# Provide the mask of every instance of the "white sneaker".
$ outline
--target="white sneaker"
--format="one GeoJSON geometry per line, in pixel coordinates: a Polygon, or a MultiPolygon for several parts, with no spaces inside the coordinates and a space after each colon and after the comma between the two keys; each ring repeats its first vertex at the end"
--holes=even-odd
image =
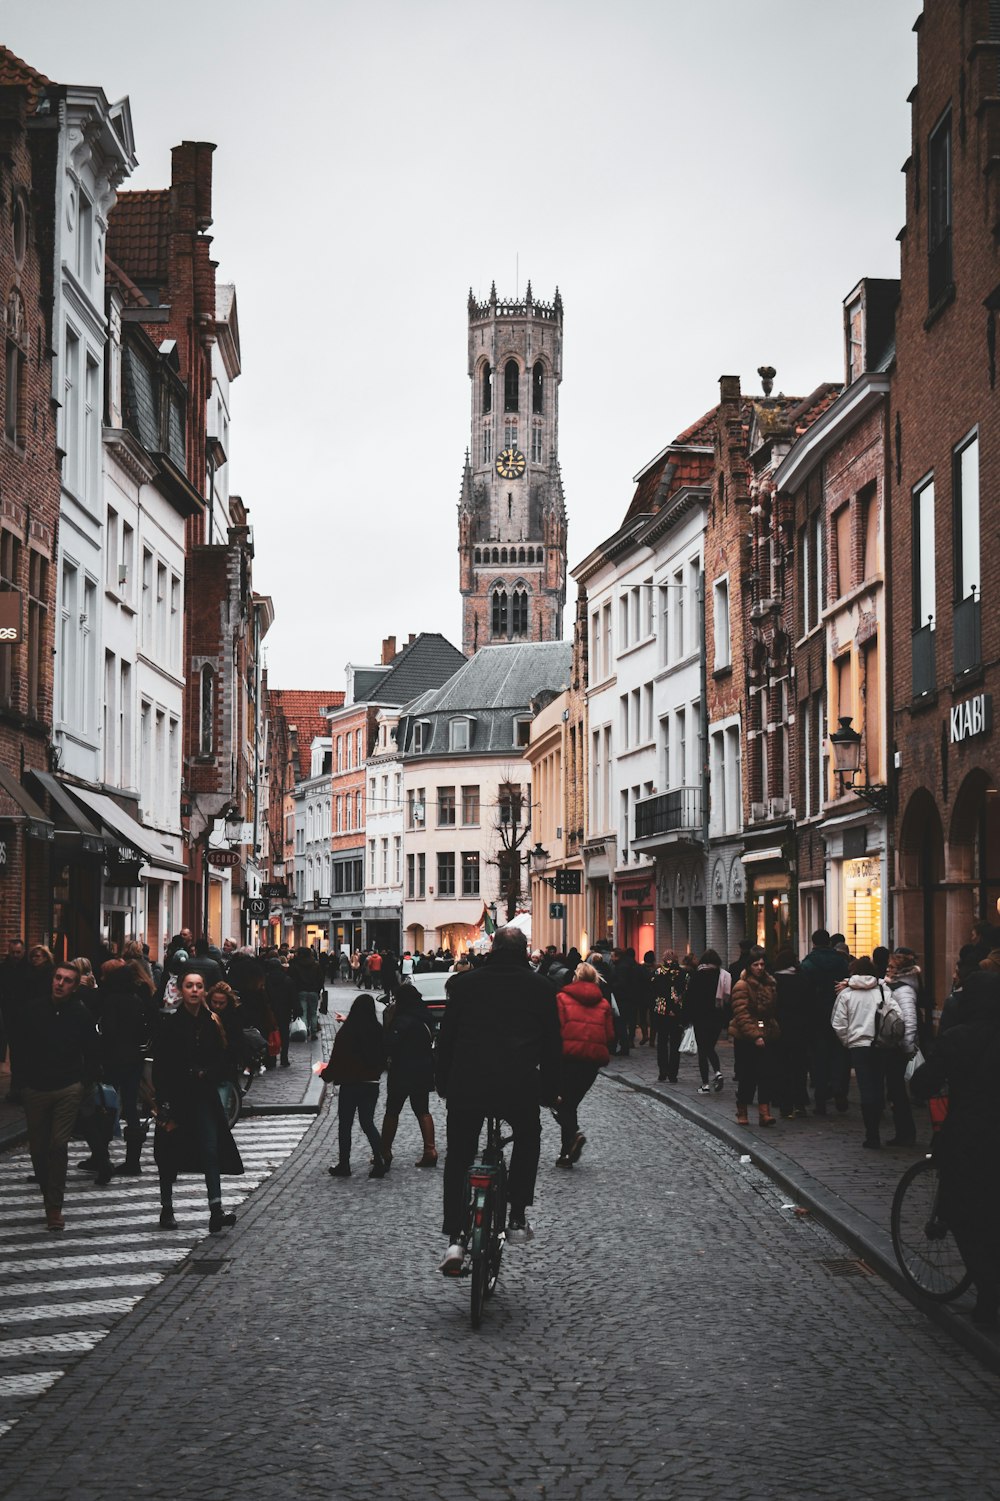
{"type": "Polygon", "coordinates": [[[699,1087],[697,1092],[700,1094],[707,1094],[711,1092],[711,1087],[707,1083],[700,1086],[699,1087]]]}
{"type": "Polygon", "coordinates": [[[713,1085],[715,1092],[720,1092],[724,1086],[724,1081],[721,1072],[717,1072],[714,1076],[713,1085]]]}
{"type": "Polygon", "coordinates": [[[465,1248],[460,1241],[449,1245],[445,1257],[437,1268],[444,1276],[455,1277],[461,1274],[465,1256],[465,1248]]]}

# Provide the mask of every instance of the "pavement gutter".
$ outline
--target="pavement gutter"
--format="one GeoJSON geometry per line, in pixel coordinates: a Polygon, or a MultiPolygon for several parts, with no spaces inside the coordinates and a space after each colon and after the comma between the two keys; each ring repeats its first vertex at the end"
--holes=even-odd
{"type": "Polygon", "coordinates": [[[611,1073],[602,1073],[599,1077],[615,1085],[650,1096],[735,1149],[782,1188],[914,1306],[991,1371],[1000,1376],[1000,1340],[992,1337],[950,1306],[920,1299],[900,1272],[889,1234],[780,1150],[724,1119],[703,1114],[685,1098],[611,1073]]]}

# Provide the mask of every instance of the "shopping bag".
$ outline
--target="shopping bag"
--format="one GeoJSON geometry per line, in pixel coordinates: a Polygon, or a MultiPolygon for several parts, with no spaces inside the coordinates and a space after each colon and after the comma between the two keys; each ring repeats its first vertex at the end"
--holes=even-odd
{"type": "Polygon", "coordinates": [[[682,1053],[695,1054],[697,1051],[697,1047],[693,1025],[689,1025],[684,1032],[680,1045],[679,1051],[682,1053]]]}
{"type": "Polygon", "coordinates": [[[306,1038],[307,1034],[307,1029],[305,1021],[300,1017],[296,1017],[291,1021],[289,1029],[289,1036],[291,1040],[302,1040],[306,1038]]]}

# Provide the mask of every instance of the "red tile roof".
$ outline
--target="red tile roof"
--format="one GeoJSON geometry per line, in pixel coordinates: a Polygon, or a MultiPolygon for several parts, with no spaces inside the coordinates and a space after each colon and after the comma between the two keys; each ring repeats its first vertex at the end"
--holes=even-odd
{"type": "Polygon", "coordinates": [[[343,706],[344,691],[286,690],[274,688],[268,690],[268,711],[271,716],[281,715],[288,726],[295,726],[298,734],[299,774],[304,779],[311,775],[311,747],[313,739],[328,734],[329,724],[321,712],[324,708],[343,706]]]}
{"type": "Polygon", "coordinates": [[[641,475],[623,524],[642,514],[655,514],[662,509],[671,496],[686,488],[708,484],[714,463],[713,443],[714,425],[717,408],[713,408],[681,433],[641,475]],[[697,452],[705,448],[709,452],[697,452]]]}
{"type": "Polygon", "coordinates": [[[51,81],[43,74],[26,63],[6,47],[0,46],[0,86],[22,86],[26,88],[33,108],[42,89],[51,86],[51,81]]]}
{"type": "Polygon", "coordinates": [[[105,263],[106,282],[118,289],[122,296],[127,307],[149,307],[150,303],[126,273],[112,260],[110,256],[105,256],[105,263]]]}
{"type": "Polygon", "coordinates": [[[109,219],[108,254],[134,283],[164,287],[168,277],[170,221],[170,189],[120,192],[109,219]]]}

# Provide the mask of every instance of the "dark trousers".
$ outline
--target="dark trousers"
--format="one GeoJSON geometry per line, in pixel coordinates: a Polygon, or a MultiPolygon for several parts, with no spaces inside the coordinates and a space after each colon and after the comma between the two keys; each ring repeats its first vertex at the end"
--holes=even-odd
{"type": "Polygon", "coordinates": [[[680,1021],[672,1021],[665,1017],[656,1017],[657,1033],[656,1037],[658,1072],[660,1077],[676,1082],[679,1070],[680,1044],[684,1033],[680,1021]]]}
{"type": "Polygon", "coordinates": [[[847,1095],[851,1065],[847,1052],[828,1024],[823,1024],[814,1032],[809,1053],[809,1065],[817,1106],[822,1108],[829,1097],[841,1097],[847,1095]]]}
{"type": "Polygon", "coordinates": [[[902,1143],[914,1143],[916,1136],[916,1130],[905,1079],[905,1072],[908,1060],[903,1050],[882,1050],[882,1066],[886,1093],[891,1107],[896,1139],[902,1143]]]}
{"type": "Polygon", "coordinates": [[[775,1094],[781,1113],[787,1114],[798,1108],[805,1108],[808,1104],[807,1073],[807,1049],[804,1041],[787,1041],[783,1038],[776,1046],[776,1073],[775,1094]]]}
{"type": "Polygon", "coordinates": [[[718,1039],[720,1027],[720,1013],[715,1013],[710,1017],[695,1018],[694,1025],[698,1064],[702,1083],[707,1084],[709,1065],[714,1073],[720,1073],[719,1060],[715,1045],[718,1039]]]}
{"type": "Polygon", "coordinates": [[[61,1209],[64,1199],[69,1142],[84,1093],[84,1085],[77,1083],[58,1090],[38,1090],[24,1086],[22,1094],[30,1152],[35,1175],[41,1187],[46,1208],[61,1209]]]}
{"type": "MultiPolygon", "coordinates": [[[[449,1107],[447,1117],[447,1151],[444,1176],[443,1231],[452,1241],[458,1236],[465,1223],[466,1197],[466,1174],[475,1159],[485,1115],[482,1111],[449,1107]]],[[[541,1124],[538,1108],[534,1105],[511,1110],[503,1116],[512,1129],[513,1137],[508,1183],[511,1216],[519,1218],[533,1201],[541,1144],[541,1124]]]]}
{"type": "Polygon", "coordinates": [[[354,1117],[356,1113],[362,1129],[367,1138],[377,1162],[381,1162],[381,1139],[374,1123],[374,1116],[378,1098],[379,1086],[377,1082],[344,1083],[339,1086],[338,1111],[338,1134],[340,1161],[342,1165],[349,1165],[354,1117]]]}
{"type": "Polygon", "coordinates": [[[737,1078],[737,1103],[741,1106],[747,1106],[752,1102],[756,1091],[758,1106],[770,1105],[773,1091],[774,1057],[772,1045],[766,1044],[759,1048],[755,1041],[737,1038],[734,1043],[737,1078]]]}
{"type": "Polygon", "coordinates": [[[561,1067],[559,1093],[562,1102],[555,1113],[561,1130],[562,1153],[567,1156],[579,1131],[578,1106],[595,1081],[599,1070],[599,1064],[580,1058],[564,1057],[561,1067]]]}

